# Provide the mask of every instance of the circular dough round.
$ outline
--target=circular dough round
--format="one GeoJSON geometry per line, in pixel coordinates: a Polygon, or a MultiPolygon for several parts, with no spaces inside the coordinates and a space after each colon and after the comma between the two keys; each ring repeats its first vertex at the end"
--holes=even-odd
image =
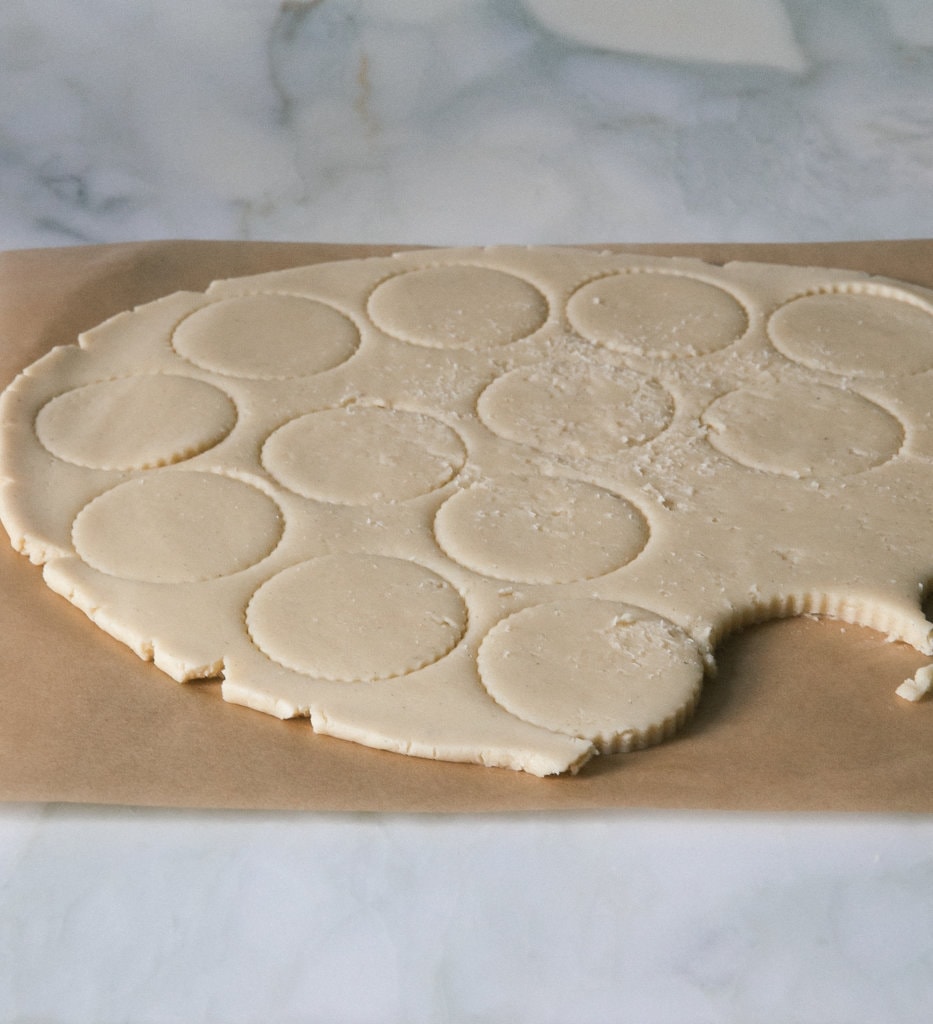
{"type": "Polygon", "coordinates": [[[354,405],[310,413],[289,422],[270,435],[262,450],[262,465],[284,486],[304,497],[345,505],[364,505],[379,501],[402,501],[441,487],[455,476],[465,461],[465,448],[458,434],[436,419],[421,414],[390,409],[354,405]]]}
{"type": "Polygon", "coordinates": [[[751,468],[794,477],[826,476],[832,478],[859,472],[881,464],[896,455],[904,441],[904,429],[899,420],[879,406],[858,394],[820,385],[794,383],[736,390],[717,399],[702,415],[710,443],[729,458],[751,468]]]}
{"type": "Polygon", "coordinates": [[[648,526],[642,514],[628,501],[606,490],[584,483],[563,479],[514,477],[476,484],[453,495],[440,507],[435,520],[435,533],[440,546],[452,559],[483,575],[526,583],[551,584],[598,577],[632,561],[643,550],[648,538],[648,526]]]}
{"type": "Polygon", "coordinates": [[[283,515],[275,502],[255,486],[216,473],[168,470],[127,481],[98,496],[82,509],[74,521],[72,535],[77,554],[89,565],[104,573],[121,578],[160,583],[186,583],[213,579],[240,571],[262,560],[277,546],[283,531],[283,515]]]}
{"type": "Polygon", "coordinates": [[[314,375],[339,365],[355,353],[359,344],[359,333],[354,323],[340,312],[321,302],[295,295],[258,293],[216,301],[192,313],[179,324],[173,335],[173,346],[180,355],[202,368],[239,378],[277,380],[314,375]]]}
{"type": "Polygon", "coordinates": [[[466,629],[467,614],[463,599],[450,583],[420,564],[391,557],[362,553],[339,553],[294,565],[271,578],[254,595],[247,609],[247,627],[255,645],[272,660],[302,674],[337,681],[371,681],[404,675],[437,661],[455,647],[466,629]]]}
{"type": "Polygon", "coordinates": [[[770,337],[775,347],[789,358],[810,368],[846,375],[895,375],[915,373],[933,367],[933,317],[929,309],[906,297],[902,299],[879,294],[867,289],[802,296],[779,308],[769,320],[770,337]]]}
{"type": "Polygon", "coordinates": [[[432,267],[408,272],[389,279],[376,288],[369,300],[369,314],[375,324],[387,334],[418,345],[435,348],[483,348],[505,344],[524,338],[539,329],[549,317],[547,300],[533,285],[511,274],[488,268],[466,265],[432,267]]]}
{"type": "Polygon", "coordinates": [[[636,271],[602,277],[583,286],[570,298],[567,311],[572,326],[585,338],[615,350],[665,358],[699,356],[726,347],[744,335],[748,327],[748,318],[744,309],[734,297],[719,287],[687,276],[667,273],[636,271]]]}
{"type": "Polygon", "coordinates": [[[557,364],[521,367],[493,381],[480,396],[477,409],[482,422],[498,436],[557,455],[573,458],[616,458],[620,450],[643,444],[657,436],[670,424],[674,413],[674,399],[656,382],[634,371],[617,369],[609,370],[582,363],[565,362],[557,364]]]}
{"type": "Polygon", "coordinates": [[[675,624],[646,610],[618,602],[582,599],[554,602],[525,609],[501,621],[485,636],[477,656],[482,682],[496,702],[521,719],[558,732],[590,740],[605,753],[640,748],[670,736],[694,708],[702,683],[705,666],[697,644],[675,624]]]}
{"type": "Polygon", "coordinates": [[[238,419],[234,403],[224,392],[205,382],[178,375],[150,374],[102,381],[73,389],[50,400],[39,412],[35,427],[38,440],[50,453],[67,462],[91,469],[122,470],[147,469],[183,461],[219,443],[232,429],[238,419]]]}

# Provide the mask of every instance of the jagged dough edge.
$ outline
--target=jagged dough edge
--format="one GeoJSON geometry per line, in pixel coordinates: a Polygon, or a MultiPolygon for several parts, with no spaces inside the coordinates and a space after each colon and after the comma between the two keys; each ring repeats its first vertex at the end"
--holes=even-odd
{"type": "Polygon", "coordinates": [[[705,678],[701,678],[686,702],[671,715],[645,729],[629,729],[615,735],[594,737],[593,742],[598,752],[603,755],[626,753],[657,745],[670,739],[680,731],[692,718],[699,703],[705,678]]]}
{"type": "MultiPolygon", "coordinates": [[[[922,655],[933,656],[933,625],[925,616],[918,601],[915,609],[891,606],[877,600],[861,599],[851,594],[842,595],[820,592],[801,592],[789,594],[777,594],[768,599],[760,598],[737,610],[712,629],[704,642],[710,675],[715,671],[714,649],[730,636],[748,627],[781,619],[810,616],[838,621],[871,629],[884,635],[887,641],[906,643],[922,655]]],[[[933,665],[921,667],[914,676],[906,680],[894,691],[897,696],[913,702],[923,699],[933,688],[933,665]]]]}
{"type": "Polygon", "coordinates": [[[822,617],[872,629],[885,635],[888,640],[907,643],[921,654],[933,656],[933,625],[924,615],[918,602],[915,611],[896,607],[878,600],[862,599],[851,593],[843,595],[817,591],[803,591],[755,598],[744,607],[735,609],[710,630],[703,642],[710,652],[730,636],[747,627],[774,620],[806,616],[822,617]]]}
{"type": "Polygon", "coordinates": [[[570,737],[537,727],[543,737],[553,736],[553,751],[531,750],[518,744],[510,746],[490,744],[484,747],[465,742],[461,744],[434,744],[416,739],[405,740],[388,732],[375,731],[372,727],[361,727],[346,719],[329,714],[324,708],[313,705],[299,709],[287,702],[277,701],[273,704],[259,699],[249,686],[225,678],[222,688],[223,700],[285,719],[307,717],[314,732],[375,749],[426,759],[473,764],[511,769],[540,777],[567,773],[574,775],[598,752],[593,743],[574,737],[570,737]]]}
{"type": "Polygon", "coordinates": [[[375,748],[416,757],[453,762],[478,764],[487,767],[509,768],[539,777],[567,773],[574,775],[596,752],[594,745],[578,738],[571,748],[576,755],[572,757],[560,757],[514,747],[488,747],[480,750],[473,746],[436,746],[417,740],[403,742],[390,735],[378,736],[355,728],[352,723],[332,720],[322,712],[312,709],[310,716],[311,725],[316,733],[344,739],[375,748]]]}
{"type": "Polygon", "coordinates": [[[66,575],[59,575],[58,568],[61,560],[54,558],[44,565],[43,578],[50,590],[63,597],[83,613],[100,629],[128,648],[143,661],[150,662],[176,682],[183,683],[199,679],[218,678],[223,671],[223,657],[207,663],[194,663],[185,657],[171,654],[165,646],[150,638],[141,637],[138,633],[122,624],[119,617],[107,609],[86,599],[79,588],[74,587],[66,575]]]}

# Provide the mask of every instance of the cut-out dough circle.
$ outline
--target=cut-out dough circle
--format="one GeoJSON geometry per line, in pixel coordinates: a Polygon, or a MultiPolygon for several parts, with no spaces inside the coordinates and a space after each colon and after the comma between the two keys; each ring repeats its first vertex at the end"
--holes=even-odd
{"type": "Polygon", "coordinates": [[[262,449],[262,462],[267,471],[287,488],[307,498],[347,505],[363,505],[381,501],[401,501],[429,492],[449,482],[461,468],[467,455],[458,433],[432,417],[400,410],[355,405],[310,413],[289,422],[270,435],[262,449]]]}
{"type": "Polygon", "coordinates": [[[76,552],[87,564],[104,573],[126,579],[159,583],[188,583],[209,580],[246,569],[271,553],[283,536],[283,515],[275,502],[255,486],[216,473],[163,470],[122,483],[92,500],[76,517],[72,532],[76,552]]]}
{"type": "Polygon", "coordinates": [[[533,285],[509,273],[484,267],[460,265],[431,267],[412,271],[390,278],[375,289],[369,300],[368,311],[373,322],[386,333],[411,343],[432,348],[485,348],[517,341],[537,331],[547,320],[549,311],[546,299],[533,285]]]}
{"type": "Polygon", "coordinates": [[[451,584],[427,568],[411,561],[364,553],[338,553],[297,564],[272,577],[254,595],[247,609],[247,625],[253,642],[267,657],[297,672],[318,678],[349,682],[372,681],[404,675],[437,661],[454,648],[466,629],[467,614],[463,599],[451,584]]]}
{"type": "Polygon", "coordinates": [[[91,469],[124,470],[147,469],[183,461],[219,443],[235,425],[237,417],[235,405],[225,393],[208,383],[182,376],[151,374],[101,381],[68,391],[52,399],[40,410],[36,420],[36,433],[40,442],[50,453],[67,462],[91,469]],[[165,415],[165,408],[175,409],[171,417],[165,415]]]}
{"type": "Polygon", "coordinates": [[[792,477],[845,476],[878,466],[896,455],[904,442],[904,430],[899,420],[876,404],[855,393],[815,384],[786,384],[735,390],[717,399],[703,415],[710,443],[721,452],[737,462],[751,468],[792,477]]]}
{"type": "Polygon", "coordinates": [[[598,487],[576,481],[543,477],[522,477],[479,483],[454,494],[439,510],[435,520],[435,531],[439,544],[450,557],[474,571],[496,578],[527,583],[552,584],[599,577],[632,561],[643,550],[648,538],[648,526],[642,514],[627,500],[598,487]]]}
{"type": "Polygon", "coordinates": [[[644,444],[659,435],[671,422],[674,412],[674,400],[658,383],[634,371],[622,369],[608,370],[585,363],[568,361],[557,365],[535,365],[513,370],[492,382],[480,396],[477,409],[482,422],[498,436],[553,454],[574,458],[615,458],[620,450],[644,444]]]}
{"type": "Polygon", "coordinates": [[[238,378],[276,380],[315,375],[340,365],[356,352],[360,339],[356,325],[340,312],[321,302],[295,295],[257,293],[215,301],[192,313],[179,324],[173,335],[173,346],[180,355],[202,368],[238,378]]]}
{"type": "Polygon", "coordinates": [[[571,325],[586,339],[614,350],[651,357],[676,358],[704,355],[728,346],[744,335],[748,327],[748,314],[735,298],[721,288],[698,279],[678,274],[633,271],[599,278],[581,287],[569,300],[567,310],[571,325]]]}
{"type": "Polygon", "coordinates": [[[525,609],[498,623],[484,638],[477,657],[482,681],[488,692],[504,708],[521,719],[558,732],[590,740],[605,752],[633,749],[657,742],[671,734],[694,708],[704,675],[703,659],[695,642],[677,625],[655,614],[621,602],[581,599],[554,602],[525,609]]]}
{"type": "Polygon", "coordinates": [[[868,290],[848,290],[808,295],[795,299],[778,309],[768,322],[772,342],[782,354],[810,368],[842,375],[874,375],[881,376],[909,374],[933,368],[933,314],[910,297],[898,298],[868,290]]]}

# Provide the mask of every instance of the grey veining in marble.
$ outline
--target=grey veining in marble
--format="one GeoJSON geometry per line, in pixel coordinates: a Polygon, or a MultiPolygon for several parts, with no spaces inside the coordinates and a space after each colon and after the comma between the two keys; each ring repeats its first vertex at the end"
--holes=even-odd
{"type": "Polygon", "coordinates": [[[663,240],[805,240],[933,235],[933,112],[933,10],[909,0],[786,0],[786,12],[802,61],[802,71],[650,57],[595,49],[552,33],[520,0],[408,0],[404,2],[203,0],[196,5],[7,0],[0,8],[0,219],[4,247],[173,236],[441,243],[663,240]]]}

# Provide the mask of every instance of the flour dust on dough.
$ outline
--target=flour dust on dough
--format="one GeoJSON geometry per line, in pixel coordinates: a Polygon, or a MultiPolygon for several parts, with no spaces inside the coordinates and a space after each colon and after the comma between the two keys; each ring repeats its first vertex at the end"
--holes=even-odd
{"type": "MultiPolygon", "coordinates": [[[[668,739],[692,714],[721,638],[744,623],[811,612],[867,625],[933,655],[933,630],[920,609],[933,569],[928,509],[933,505],[933,296],[921,289],[846,271],[676,259],[554,248],[500,248],[409,252],[215,282],[205,293],[180,292],[111,319],[25,369],[0,398],[0,515],[15,547],[43,568],[45,580],[106,630],[179,681],[222,673],[224,698],[282,718],[306,716],[316,731],[399,753],[524,770],[537,775],[576,771],[595,754],[628,751],[668,739]]],[[[929,665],[897,689],[900,698],[919,701],[932,689],[929,665]]]]}

